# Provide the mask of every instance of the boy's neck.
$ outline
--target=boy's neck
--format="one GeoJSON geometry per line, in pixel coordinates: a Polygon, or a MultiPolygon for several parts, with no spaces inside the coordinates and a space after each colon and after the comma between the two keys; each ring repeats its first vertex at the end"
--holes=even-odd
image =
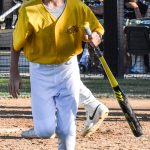
{"type": "Polygon", "coordinates": [[[64,5],[65,4],[65,0],[43,0],[43,3],[48,6],[52,8],[58,8],[64,5]]]}

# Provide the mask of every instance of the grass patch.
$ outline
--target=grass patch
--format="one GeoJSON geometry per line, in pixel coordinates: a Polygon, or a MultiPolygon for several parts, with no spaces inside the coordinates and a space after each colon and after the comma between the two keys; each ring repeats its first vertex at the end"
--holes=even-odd
{"type": "MultiPolygon", "coordinates": [[[[7,78],[0,78],[0,97],[5,97],[6,95],[6,97],[10,96],[8,92],[8,85],[9,79],[7,78]]],[[[21,95],[24,96],[29,96],[30,94],[30,83],[29,78],[22,78],[22,82],[21,95]]]]}
{"type": "MultiPolygon", "coordinates": [[[[129,96],[135,96],[150,97],[150,80],[138,79],[117,79],[118,82],[121,88],[124,92],[126,94],[129,96]]],[[[89,78],[91,79],[82,78],[83,83],[89,88],[96,97],[103,96],[113,96],[114,94],[109,82],[107,79],[95,79],[89,78]]]]}
{"type": "MultiPolygon", "coordinates": [[[[128,95],[126,96],[137,96],[146,97],[150,97],[150,80],[142,79],[117,79],[118,82],[123,91],[128,95]]],[[[92,92],[96,97],[104,96],[111,97],[109,96],[114,96],[114,94],[109,82],[107,79],[91,78],[81,78],[83,82],[92,92]]],[[[8,91],[8,78],[0,78],[0,96],[9,96],[8,91]]],[[[29,78],[22,78],[22,87],[21,92],[22,96],[29,96],[30,94],[30,85],[29,78]]]]}

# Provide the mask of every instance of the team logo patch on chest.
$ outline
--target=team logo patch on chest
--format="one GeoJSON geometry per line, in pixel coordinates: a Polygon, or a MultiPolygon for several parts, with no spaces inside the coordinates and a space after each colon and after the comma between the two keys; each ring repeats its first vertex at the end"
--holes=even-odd
{"type": "Polygon", "coordinates": [[[69,26],[67,30],[67,33],[72,34],[77,33],[79,31],[79,27],[75,26],[69,26]]]}

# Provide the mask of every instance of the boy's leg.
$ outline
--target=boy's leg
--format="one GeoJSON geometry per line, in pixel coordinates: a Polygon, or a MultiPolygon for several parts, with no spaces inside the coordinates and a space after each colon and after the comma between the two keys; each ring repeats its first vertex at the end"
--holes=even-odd
{"type": "Polygon", "coordinates": [[[64,68],[62,68],[61,73],[61,75],[62,83],[58,85],[60,89],[58,94],[59,95],[55,97],[55,99],[57,110],[57,123],[56,134],[58,135],[59,141],[59,149],[62,150],[73,150],[75,149],[76,133],[76,125],[75,120],[76,122],[76,116],[78,108],[79,96],[79,92],[80,78],[78,65],[77,60],[75,57],[75,61],[73,57],[73,59],[71,59],[71,64],[67,63],[69,64],[64,65],[64,68]]]}
{"type": "Polygon", "coordinates": [[[145,73],[146,72],[146,68],[144,62],[144,56],[143,55],[139,56],[141,55],[137,56],[135,56],[135,64],[131,67],[130,72],[133,73],[145,73]]]}
{"type": "Polygon", "coordinates": [[[144,63],[146,67],[147,72],[150,72],[150,65],[149,54],[145,54],[144,57],[144,63]]]}
{"type": "Polygon", "coordinates": [[[75,120],[77,109],[79,98],[79,90],[80,78],[78,65],[76,56],[69,61],[61,65],[42,65],[34,63],[30,63],[30,72],[31,88],[32,108],[32,112],[34,124],[34,128],[23,132],[22,135],[25,138],[49,138],[54,134],[56,126],[56,118],[57,120],[57,132],[61,142],[58,144],[69,148],[71,150],[71,147],[74,147],[75,143],[75,137],[76,132],[75,127],[75,120]],[[63,137],[62,139],[62,135],[64,135],[63,137]]]}
{"type": "Polygon", "coordinates": [[[48,138],[55,133],[56,123],[56,108],[55,103],[53,97],[54,96],[56,92],[54,87],[55,87],[54,77],[58,75],[55,73],[55,69],[53,69],[45,65],[42,65],[34,63],[30,63],[30,74],[31,92],[32,112],[34,125],[34,129],[28,130],[23,132],[22,135],[23,137],[28,138],[37,138],[35,137],[42,138],[48,138]]]}
{"type": "Polygon", "coordinates": [[[96,99],[91,92],[82,82],[81,80],[80,85],[80,104],[83,104],[85,108],[86,112],[86,116],[87,116],[84,129],[82,135],[85,136],[89,136],[97,130],[103,121],[108,115],[109,111],[107,107],[104,104],[97,100],[96,99]]]}

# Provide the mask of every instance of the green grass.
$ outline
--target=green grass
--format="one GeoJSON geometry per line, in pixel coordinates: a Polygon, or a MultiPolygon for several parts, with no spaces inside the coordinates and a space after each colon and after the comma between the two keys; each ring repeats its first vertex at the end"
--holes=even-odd
{"type": "MultiPolygon", "coordinates": [[[[150,80],[142,79],[117,79],[118,82],[121,88],[127,95],[128,96],[137,96],[146,97],[150,97],[150,80]]],[[[91,78],[82,78],[83,83],[89,88],[96,97],[104,96],[111,97],[109,96],[114,96],[113,91],[107,79],[91,78]]],[[[6,78],[0,78],[0,96],[9,96],[8,91],[8,86],[7,88],[8,83],[8,79],[6,78]]],[[[22,83],[23,81],[22,88],[21,92],[22,96],[29,96],[30,94],[30,86],[29,79],[27,78],[22,78],[22,83]]]]}
{"type": "MultiPolygon", "coordinates": [[[[0,96],[5,96],[3,97],[7,96],[6,97],[10,96],[8,92],[8,85],[9,79],[7,78],[0,78],[0,96]]],[[[30,83],[28,78],[22,78],[22,82],[21,95],[25,96],[29,96],[30,94],[30,83]]]]}
{"type": "MultiPolygon", "coordinates": [[[[121,88],[124,92],[125,93],[129,96],[135,96],[150,97],[150,80],[138,79],[117,79],[118,82],[121,88]]],[[[89,88],[96,97],[103,96],[113,96],[114,94],[109,82],[107,79],[90,79],[82,78],[83,83],[89,88]]]]}

